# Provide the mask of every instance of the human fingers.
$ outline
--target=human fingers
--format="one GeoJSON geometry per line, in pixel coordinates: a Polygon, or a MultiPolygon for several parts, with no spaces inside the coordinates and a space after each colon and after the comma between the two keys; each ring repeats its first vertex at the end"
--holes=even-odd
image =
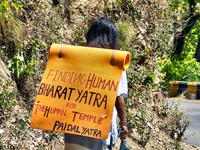
{"type": "Polygon", "coordinates": [[[128,130],[127,126],[122,126],[122,128],[121,126],[122,130],[120,134],[120,139],[122,140],[126,139],[127,133],[128,135],[128,130]]]}

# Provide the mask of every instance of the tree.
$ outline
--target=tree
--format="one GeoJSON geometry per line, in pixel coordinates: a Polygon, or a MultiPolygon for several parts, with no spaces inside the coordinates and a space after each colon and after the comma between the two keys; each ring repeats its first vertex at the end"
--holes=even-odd
{"type": "Polygon", "coordinates": [[[199,39],[198,43],[194,57],[197,59],[197,62],[200,62],[200,36],[199,39]]]}
{"type": "Polygon", "coordinates": [[[190,31],[195,24],[198,19],[199,19],[200,15],[200,13],[195,13],[197,2],[196,4],[195,0],[189,0],[188,3],[189,1],[188,5],[186,1],[185,0],[185,4],[189,6],[188,10],[187,11],[183,16],[181,21],[179,21],[176,19],[174,25],[175,30],[174,45],[174,50],[173,54],[177,54],[179,56],[181,53],[182,52],[185,41],[185,38],[186,36],[190,31]],[[177,31],[178,27],[179,29],[180,27],[181,22],[183,22],[181,23],[187,22],[185,26],[182,30],[181,32],[177,31]]]}

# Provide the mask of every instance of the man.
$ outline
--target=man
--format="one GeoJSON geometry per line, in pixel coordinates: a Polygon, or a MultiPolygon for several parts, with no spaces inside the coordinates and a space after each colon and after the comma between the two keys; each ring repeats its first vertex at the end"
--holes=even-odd
{"type": "MultiPolygon", "coordinates": [[[[107,148],[112,149],[113,144],[117,141],[117,123],[116,125],[117,111],[120,121],[120,126],[122,129],[120,136],[120,140],[125,140],[128,133],[128,131],[126,119],[126,115],[124,99],[127,95],[128,88],[127,87],[127,80],[126,73],[127,72],[123,71],[116,99],[115,107],[113,113],[112,121],[109,134],[108,139],[104,140],[96,139],[93,138],[76,135],[68,134],[65,133],[65,150],[106,150],[107,148]]],[[[105,18],[97,18],[91,26],[86,35],[87,44],[86,45],[90,47],[104,48],[109,49],[117,49],[118,43],[119,42],[118,31],[115,25],[109,19],[105,18]]]]}

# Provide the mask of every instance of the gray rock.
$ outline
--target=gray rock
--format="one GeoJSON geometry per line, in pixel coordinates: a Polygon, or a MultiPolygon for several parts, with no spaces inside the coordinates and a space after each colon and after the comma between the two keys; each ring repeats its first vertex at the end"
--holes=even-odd
{"type": "Polygon", "coordinates": [[[190,100],[196,100],[196,94],[188,94],[190,95],[186,95],[186,98],[190,100]]]}

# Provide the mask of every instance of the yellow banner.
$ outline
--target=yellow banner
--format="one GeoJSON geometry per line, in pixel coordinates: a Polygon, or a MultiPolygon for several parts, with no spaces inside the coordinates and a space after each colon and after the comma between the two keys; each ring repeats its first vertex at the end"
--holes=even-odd
{"type": "Polygon", "coordinates": [[[127,70],[129,66],[130,56],[130,52],[123,51],[77,46],[54,44],[53,43],[50,49],[48,63],[40,84],[38,90],[32,113],[31,123],[30,124],[32,128],[75,134],[100,139],[106,139],[109,133],[113,110],[115,103],[117,93],[120,82],[122,71],[127,70]]]}

